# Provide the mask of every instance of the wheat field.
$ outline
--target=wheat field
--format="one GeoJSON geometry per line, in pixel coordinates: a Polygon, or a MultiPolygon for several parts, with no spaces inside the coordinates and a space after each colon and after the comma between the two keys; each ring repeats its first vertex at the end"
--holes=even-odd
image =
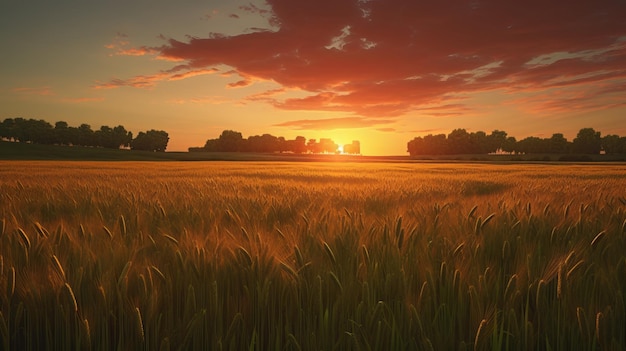
{"type": "Polygon", "coordinates": [[[626,165],[388,163],[136,162],[47,162],[0,161],[0,346],[4,350],[131,350],[497,350],[626,350],[626,165]]]}

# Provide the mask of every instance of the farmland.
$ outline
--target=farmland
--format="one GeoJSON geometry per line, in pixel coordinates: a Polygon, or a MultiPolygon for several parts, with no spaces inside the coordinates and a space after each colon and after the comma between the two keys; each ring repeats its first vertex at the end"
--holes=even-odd
{"type": "Polygon", "coordinates": [[[0,161],[0,341],[3,349],[151,349],[363,350],[582,349],[626,349],[626,165],[382,163],[219,162],[104,162],[0,161]]]}

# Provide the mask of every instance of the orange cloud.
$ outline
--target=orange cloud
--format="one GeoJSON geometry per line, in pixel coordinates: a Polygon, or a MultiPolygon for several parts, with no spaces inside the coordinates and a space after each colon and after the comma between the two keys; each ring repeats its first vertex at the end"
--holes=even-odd
{"type": "MultiPolygon", "coordinates": [[[[251,78],[277,82],[286,88],[311,92],[307,98],[266,99],[277,108],[296,110],[341,111],[368,118],[403,115],[440,101],[446,95],[502,90],[506,91],[546,92],[558,89],[604,86],[593,94],[581,96],[577,107],[592,109],[601,103],[613,106],[624,101],[615,92],[626,83],[626,21],[622,18],[626,10],[624,1],[601,2],[503,2],[499,0],[486,0],[478,2],[427,2],[408,0],[367,1],[357,0],[268,0],[269,11],[250,6],[240,7],[241,11],[268,17],[271,27],[231,36],[215,33],[203,38],[190,38],[186,41],[170,40],[160,48],[149,48],[164,59],[182,61],[192,69],[203,69],[217,65],[230,66],[245,79],[229,86],[245,86],[251,78]]],[[[124,82],[131,86],[147,86],[146,76],[124,82]]],[[[294,121],[296,127],[304,125],[315,127],[326,122],[294,121]]],[[[431,115],[452,115],[465,111],[445,109],[431,115]]],[[[565,107],[572,101],[565,97],[552,103],[565,107]]],[[[347,125],[362,125],[354,119],[342,120],[347,125]]]]}
{"type": "Polygon", "coordinates": [[[110,89],[122,87],[147,88],[153,88],[158,82],[165,81],[174,81],[202,75],[211,74],[217,72],[218,70],[214,68],[208,69],[197,69],[180,72],[180,71],[188,68],[184,65],[175,67],[169,70],[160,72],[152,75],[141,75],[126,79],[120,79],[116,78],[106,82],[97,82],[92,87],[96,89],[110,89]]]}
{"type": "Polygon", "coordinates": [[[313,119],[295,120],[276,124],[273,126],[288,127],[292,127],[296,129],[309,130],[324,130],[350,128],[359,128],[370,127],[385,124],[395,123],[396,121],[392,119],[377,119],[358,117],[344,117],[343,118],[313,119]]]}
{"type": "Polygon", "coordinates": [[[109,56],[138,56],[153,55],[159,52],[155,49],[144,46],[138,47],[130,47],[130,42],[127,34],[118,32],[115,37],[111,43],[105,45],[105,48],[115,51],[109,56]]]}
{"type": "Polygon", "coordinates": [[[278,88],[276,89],[268,90],[260,93],[254,94],[250,96],[247,97],[247,100],[252,101],[263,101],[274,102],[276,101],[275,96],[287,92],[287,89],[283,88],[278,88]]]}
{"type": "Polygon", "coordinates": [[[169,76],[167,80],[180,80],[192,77],[203,75],[212,74],[218,71],[217,69],[213,68],[209,69],[200,69],[192,70],[180,73],[179,73],[169,76]]]}

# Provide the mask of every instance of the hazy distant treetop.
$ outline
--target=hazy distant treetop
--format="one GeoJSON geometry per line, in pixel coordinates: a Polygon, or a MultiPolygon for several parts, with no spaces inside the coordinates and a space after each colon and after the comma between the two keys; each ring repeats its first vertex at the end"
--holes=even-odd
{"type": "MultiPolygon", "coordinates": [[[[299,154],[308,152],[313,153],[337,153],[340,147],[335,142],[328,138],[323,138],[318,142],[314,139],[307,140],[304,136],[298,136],[292,140],[288,140],[283,137],[277,137],[270,134],[254,135],[244,139],[241,133],[231,130],[224,130],[217,139],[208,139],[203,147],[195,147],[189,148],[189,151],[199,152],[203,151],[212,152],[249,152],[270,153],[289,152],[299,154]]],[[[357,140],[352,143],[344,146],[344,153],[360,154],[360,144],[357,140]]]]}
{"type": "Polygon", "coordinates": [[[167,132],[159,130],[150,130],[146,132],[139,132],[136,138],[131,141],[130,145],[133,150],[153,151],[158,152],[163,152],[166,150],[169,139],[169,136],[167,132]]]}
{"type": "MultiPolygon", "coordinates": [[[[10,141],[35,143],[40,144],[47,144],[100,147],[116,149],[129,147],[133,140],[132,133],[126,130],[124,126],[120,125],[112,128],[105,125],[101,126],[99,130],[93,131],[91,125],[84,123],[76,127],[69,126],[67,122],[63,121],[59,121],[55,122],[54,127],[49,123],[43,120],[27,119],[19,118],[7,118],[0,123],[0,139],[5,139],[10,141]]],[[[164,151],[167,144],[163,145],[163,140],[162,136],[158,148],[164,151]]]]}
{"type": "Polygon", "coordinates": [[[601,137],[601,133],[596,131],[592,128],[583,128],[579,132],[573,142],[569,142],[562,133],[554,133],[551,138],[542,138],[531,136],[518,141],[513,137],[507,137],[507,133],[496,129],[489,136],[481,131],[469,133],[464,129],[455,129],[447,135],[442,134],[434,135],[430,134],[423,137],[417,137],[407,143],[407,150],[411,156],[420,155],[465,154],[481,154],[494,153],[499,151],[512,153],[535,154],[543,153],[548,154],[563,154],[567,153],[590,154],[598,154],[602,151],[608,154],[621,153],[626,153],[626,137],[620,137],[616,135],[601,137]]]}

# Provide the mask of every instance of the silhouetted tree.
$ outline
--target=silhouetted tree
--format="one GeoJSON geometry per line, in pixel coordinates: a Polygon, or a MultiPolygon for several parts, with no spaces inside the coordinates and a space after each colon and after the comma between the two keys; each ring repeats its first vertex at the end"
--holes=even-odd
{"type": "Polygon", "coordinates": [[[12,129],[14,124],[14,120],[11,118],[5,118],[0,124],[0,139],[5,139],[11,141],[13,140],[13,136],[12,129]]]}
{"type": "Polygon", "coordinates": [[[106,148],[118,149],[121,147],[128,147],[132,140],[132,133],[127,131],[123,126],[119,125],[119,126],[112,128],[105,126],[101,126],[100,130],[95,132],[95,138],[98,146],[106,148]]]}
{"type": "Polygon", "coordinates": [[[360,154],[360,143],[358,140],[354,140],[351,144],[348,144],[344,145],[343,152],[346,154],[360,154]]]}
{"type": "Polygon", "coordinates": [[[114,137],[116,141],[115,144],[120,146],[124,148],[130,147],[130,144],[133,138],[133,136],[132,132],[126,130],[124,126],[120,125],[114,127],[113,130],[114,137]]]}
{"type": "Polygon", "coordinates": [[[80,142],[80,133],[79,128],[70,126],[68,129],[68,137],[70,141],[70,144],[76,146],[83,146],[80,142]]]}
{"type": "MultiPolygon", "coordinates": [[[[508,137],[505,131],[495,130],[489,135],[481,131],[469,133],[464,129],[454,129],[447,137],[443,134],[435,135],[430,134],[424,137],[417,137],[407,143],[407,150],[410,155],[472,154],[484,154],[497,152],[499,150],[510,153],[515,152],[532,154],[541,153],[566,153],[570,151],[572,144],[566,140],[562,134],[556,132],[550,139],[544,139],[532,136],[519,141],[512,137],[508,137]]],[[[617,140],[608,138],[607,145],[610,143],[615,144],[617,140]]],[[[621,149],[617,146],[609,146],[610,150],[616,150],[621,149]]]]}
{"type": "Polygon", "coordinates": [[[68,123],[64,121],[59,121],[55,123],[54,131],[54,135],[55,143],[62,145],[71,145],[71,138],[70,129],[68,123]]]}
{"type": "Polygon", "coordinates": [[[0,137],[13,141],[38,143],[39,144],[50,144],[54,142],[54,135],[52,126],[44,120],[26,119],[19,117],[14,119],[10,118],[5,119],[1,124],[0,131],[0,137]]]}
{"type": "Polygon", "coordinates": [[[24,141],[28,141],[33,143],[42,144],[52,144],[54,140],[53,126],[44,120],[29,119],[25,121],[23,128],[23,134],[25,137],[24,141]]]}
{"type": "Polygon", "coordinates": [[[306,145],[307,145],[307,148],[308,152],[317,154],[322,152],[321,144],[317,143],[316,139],[309,139],[306,145]]]}
{"type": "Polygon", "coordinates": [[[505,142],[501,145],[502,151],[511,153],[517,151],[517,142],[516,138],[511,136],[512,137],[507,137],[505,142]]]}
{"type": "Polygon", "coordinates": [[[572,149],[574,153],[591,154],[598,154],[602,147],[601,133],[596,131],[592,128],[583,128],[578,132],[577,137],[573,141],[572,149]]]}
{"type": "Polygon", "coordinates": [[[320,144],[320,148],[322,153],[333,153],[337,152],[338,148],[338,145],[328,138],[321,138],[319,144],[320,144]]]}
{"type": "Polygon", "coordinates": [[[218,139],[208,139],[203,147],[199,148],[189,148],[195,152],[199,151],[216,152],[250,152],[269,153],[282,152],[305,153],[310,145],[314,145],[314,147],[319,149],[321,146],[312,139],[313,144],[307,145],[307,141],[305,137],[299,136],[292,140],[287,140],[283,137],[277,137],[270,134],[257,135],[251,136],[246,139],[243,138],[240,132],[229,130],[224,130],[218,139]]]}
{"type": "Polygon", "coordinates": [[[302,136],[297,136],[294,140],[288,141],[290,145],[289,151],[291,151],[297,154],[301,154],[306,152],[307,149],[306,144],[306,138],[302,136]]]}
{"type": "Polygon", "coordinates": [[[618,148],[618,152],[621,153],[626,154],[626,136],[622,137],[620,137],[620,141],[619,142],[620,146],[618,148]]]}
{"type": "MultiPolygon", "coordinates": [[[[133,139],[132,133],[126,130],[124,126],[120,125],[113,128],[106,126],[101,126],[99,130],[94,132],[89,124],[82,124],[78,127],[70,127],[66,121],[57,121],[54,126],[44,120],[26,119],[19,117],[17,118],[7,118],[0,123],[0,139],[19,142],[29,142],[41,144],[52,144],[82,146],[88,146],[112,148],[129,147],[133,139]]],[[[164,151],[169,139],[166,132],[153,130],[143,134],[136,146],[139,148],[149,147],[151,146],[145,146],[146,140],[153,140],[154,148],[156,150],[164,151]]]]}
{"type": "MultiPolygon", "coordinates": [[[[108,126],[101,126],[101,128],[93,133],[96,140],[97,146],[100,146],[106,148],[114,148],[114,144],[115,142],[112,136],[113,136],[113,129],[108,126]]],[[[118,147],[119,149],[119,144],[118,147]]]]}
{"type": "Polygon", "coordinates": [[[567,153],[569,150],[569,143],[562,133],[554,133],[548,142],[548,152],[551,153],[558,154],[567,153]]]}
{"type": "Polygon", "coordinates": [[[507,132],[498,130],[493,130],[487,139],[487,146],[486,148],[488,153],[496,152],[499,150],[504,150],[505,145],[507,141],[507,132]]]}
{"type": "Polygon", "coordinates": [[[211,152],[216,152],[220,151],[219,144],[219,139],[208,139],[203,147],[204,151],[211,152]]]}
{"type": "Polygon", "coordinates": [[[218,151],[229,152],[233,152],[240,151],[242,147],[242,142],[243,140],[242,133],[230,130],[224,130],[220,136],[219,139],[218,151]]]}
{"type": "Polygon", "coordinates": [[[407,152],[412,156],[420,155],[424,155],[423,151],[424,147],[424,139],[421,137],[415,137],[414,139],[410,140],[407,144],[407,152]]]}
{"type": "Polygon", "coordinates": [[[470,136],[465,129],[455,129],[447,136],[448,144],[448,152],[452,154],[460,154],[469,153],[467,152],[471,147],[470,140],[470,136]]]}
{"type": "Polygon", "coordinates": [[[426,136],[414,138],[407,143],[407,151],[411,156],[420,155],[463,154],[478,153],[482,154],[495,152],[499,150],[505,152],[514,153],[538,154],[542,153],[551,154],[577,153],[590,154],[598,154],[602,149],[606,154],[626,153],[626,138],[615,135],[608,135],[604,137],[592,128],[582,128],[573,142],[569,142],[562,133],[555,133],[549,138],[542,138],[531,136],[518,141],[513,137],[508,137],[506,131],[494,130],[489,136],[481,131],[469,133],[464,129],[454,129],[447,137],[443,134],[435,135],[430,134],[426,136]]]}
{"type": "Polygon", "coordinates": [[[94,133],[89,124],[82,124],[78,127],[77,134],[77,143],[75,143],[75,145],[86,146],[95,146],[97,145],[96,141],[94,137],[94,133]]]}
{"type": "Polygon", "coordinates": [[[131,149],[136,150],[163,152],[166,150],[169,139],[168,133],[164,131],[156,130],[150,130],[146,132],[139,132],[135,139],[131,140],[131,149]]]}
{"type": "Polygon", "coordinates": [[[441,134],[435,135],[430,134],[424,137],[417,137],[410,141],[407,145],[407,150],[411,156],[424,155],[438,155],[447,154],[449,148],[447,139],[445,134],[441,134]]]}
{"type": "Polygon", "coordinates": [[[463,153],[474,154],[484,154],[492,152],[489,144],[489,140],[485,132],[481,131],[470,133],[470,145],[468,149],[463,153]]]}
{"type": "Polygon", "coordinates": [[[423,138],[426,145],[425,154],[430,155],[437,155],[448,154],[452,153],[452,151],[445,134],[438,134],[434,135],[430,134],[423,138]]]}
{"type": "Polygon", "coordinates": [[[601,142],[602,148],[606,154],[616,154],[625,152],[624,146],[622,143],[622,139],[617,135],[607,135],[602,138],[601,142]]]}
{"type": "Polygon", "coordinates": [[[288,146],[287,140],[284,137],[280,136],[281,137],[277,137],[277,151],[281,153],[286,152],[284,151],[289,151],[288,146]]]}
{"type": "Polygon", "coordinates": [[[10,129],[12,134],[12,139],[15,141],[24,142],[28,141],[24,131],[26,121],[24,118],[18,117],[14,119],[10,129]]]}
{"type": "Polygon", "coordinates": [[[264,134],[260,136],[253,136],[249,137],[247,141],[248,142],[249,150],[247,151],[266,153],[270,153],[279,151],[279,143],[278,138],[269,134],[264,134]]]}
{"type": "Polygon", "coordinates": [[[529,154],[546,153],[548,148],[548,144],[546,139],[542,139],[538,137],[531,136],[521,140],[517,142],[517,151],[529,154]]]}
{"type": "Polygon", "coordinates": [[[22,129],[25,123],[24,119],[20,117],[15,118],[8,118],[4,120],[2,124],[3,126],[3,137],[11,141],[18,141],[20,142],[25,141],[23,135],[23,131],[22,129]]]}

